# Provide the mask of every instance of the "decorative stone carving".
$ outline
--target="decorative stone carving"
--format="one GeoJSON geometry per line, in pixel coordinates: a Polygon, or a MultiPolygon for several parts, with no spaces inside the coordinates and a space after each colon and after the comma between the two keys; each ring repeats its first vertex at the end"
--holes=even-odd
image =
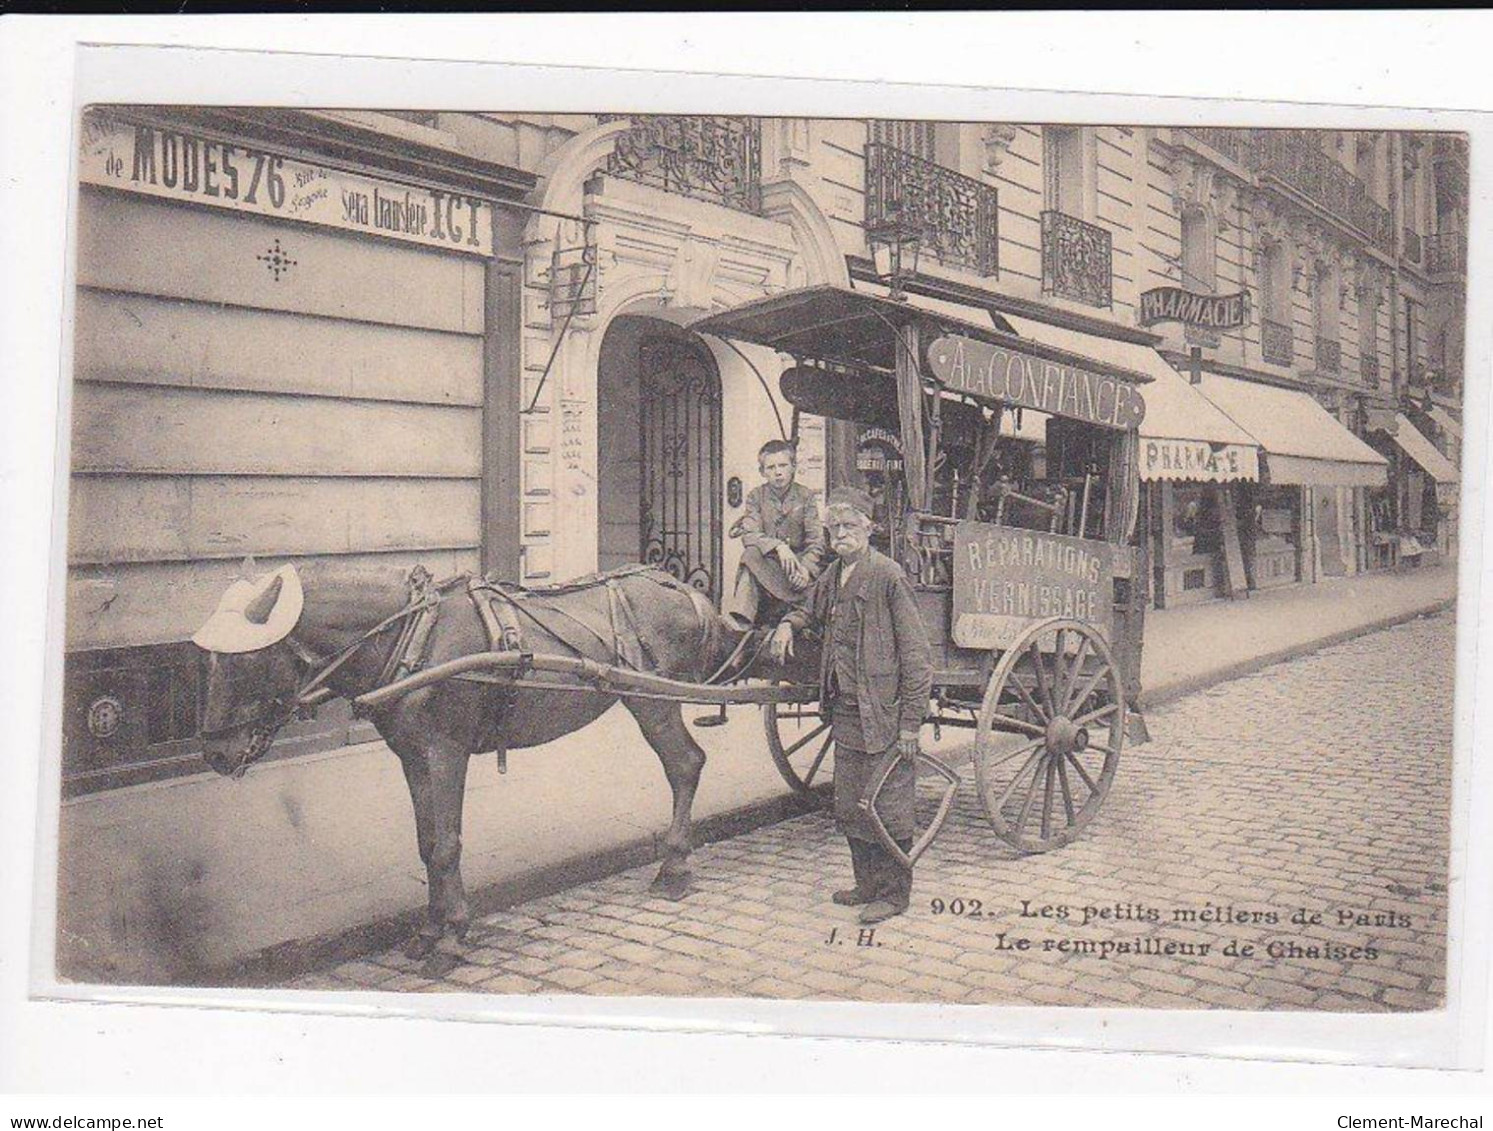
{"type": "Polygon", "coordinates": [[[984,141],[985,153],[984,172],[989,175],[996,174],[1001,163],[1009,151],[1020,131],[1013,125],[1002,123],[992,123],[986,127],[984,141]]]}

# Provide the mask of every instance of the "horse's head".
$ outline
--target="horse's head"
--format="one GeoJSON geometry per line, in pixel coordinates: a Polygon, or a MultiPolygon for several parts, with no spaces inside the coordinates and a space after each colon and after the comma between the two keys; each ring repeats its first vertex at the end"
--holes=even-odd
{"type": "Polygon", "coordinates": [[[218,773],[238,778],[267,752],[278,730],[296,714],[303,664],[287,639],[299,618],[303,600],[299,580],[292,565],[251,581],[236,581],[221,600],[218,609],[192,639],[206,654],[206,696],[200,735],[205,760],[218,773]]]}

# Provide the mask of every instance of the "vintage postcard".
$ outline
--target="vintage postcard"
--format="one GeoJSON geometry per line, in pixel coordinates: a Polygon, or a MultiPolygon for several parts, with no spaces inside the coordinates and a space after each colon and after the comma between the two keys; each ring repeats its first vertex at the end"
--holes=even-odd
{"type": "Polygon", "coordinates": [[[62,741],[53,971],[57,987],[202,987],[416,996],[715,999],[1433,1016],[1446,1009],[1468,267],[1470,137],[1459,130],[1281,121],[900,118],[533,110],[92,102],[77,118],[62,741]]]}

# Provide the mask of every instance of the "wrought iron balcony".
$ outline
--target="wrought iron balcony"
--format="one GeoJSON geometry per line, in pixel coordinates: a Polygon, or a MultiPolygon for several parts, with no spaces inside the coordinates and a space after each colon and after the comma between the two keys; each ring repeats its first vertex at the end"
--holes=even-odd
{"type": "Polygon", "coordinates": [[[1336,339],[1318,335],[1315,340],[1315,364],[1317,372],[1337,375],[1341,370],[1341,349],[1340,342],[1336,339]]]}
{"type": "Polygon", "coordinates": [[[761,120],[743,117],[662,115],[626,115],[631,127],[618,138],[614,151],[609,155],[605,169],[609,175],[748,212],[761,212],[761,120]]]}
{"type": "Polygon", "coordinates": [[[986,276],[998,275],[998,196],[996,188],[886,143],[872,142],[866,145],[865,226],[870,229],[894,223],[909,227],[918,233],[921,251],[934,253],[942,264],[986,276]]]}
{"type": "Polygon", "coordinates": [[[1460,273],[1465,267],[1463,240],[1460,232],[1444,232],[1427,237],[1424,246],[1426,269],[1433,274],[1449,274],[1460,273]]]}
{"type": "Polygon", "coordinates": [[[1292,327],[1288,324],[1261,318],[1261,345],[1263,358],[1267,362],[1279,365],[1291,365],[1294,359],[1294,335],[1292,327]]]}
{"type": "Polygon", "coordinates": [[[1365,182],[1356,177],[1322,149],[1319,132],[1303,130],[1256,130],[1252,133],[1248,165],[1262,176],[1271,177],[1359,230],[1379,249],[1389,254],[1394,254],[1393,219],[1388,209],[1373,199],[1365,182]]]}
{"type": "Polygon", "coordinates": [[[1423,262],[1422,255],[1422,239],[1419,233],[1406,226],[1403,231],[1404,243],[1404,253],[1407,260],[1418,263],[1423,262]]]}
{"type": "Polygon", "coordinates": [[[1250,130],[1212,127],[1185,127],[1184,132],[1241,166],[1249,167],[1250,130]]]}
{"type": "Polygon", "coordinates": [[[1360,355],[1359,369],[1362,382],[1367,386],[1376,387],[1380,384],[1380,367],[1378,357],[1372,354],[1360,355]]]}
{"type": "Polygon", "coordinates": [[[1041,213],[1042,268],[1043,292],[1067,298],[1093,306],[1109,308],[1112,304],[1112,238],[1110,230],[1050,209],[1041,213]]]}

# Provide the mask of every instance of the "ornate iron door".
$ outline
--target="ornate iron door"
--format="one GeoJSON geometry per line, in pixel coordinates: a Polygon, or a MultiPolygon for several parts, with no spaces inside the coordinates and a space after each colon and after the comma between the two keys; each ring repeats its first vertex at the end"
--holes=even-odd
{"type": "Polygon", "coordinates": [[[641,558],[720,602],[722,545],[720,384],[715,364],[703,347],[667,339],[653,339],[643,343],[640,353],[641,492],[640,507],[641,558]]]}

